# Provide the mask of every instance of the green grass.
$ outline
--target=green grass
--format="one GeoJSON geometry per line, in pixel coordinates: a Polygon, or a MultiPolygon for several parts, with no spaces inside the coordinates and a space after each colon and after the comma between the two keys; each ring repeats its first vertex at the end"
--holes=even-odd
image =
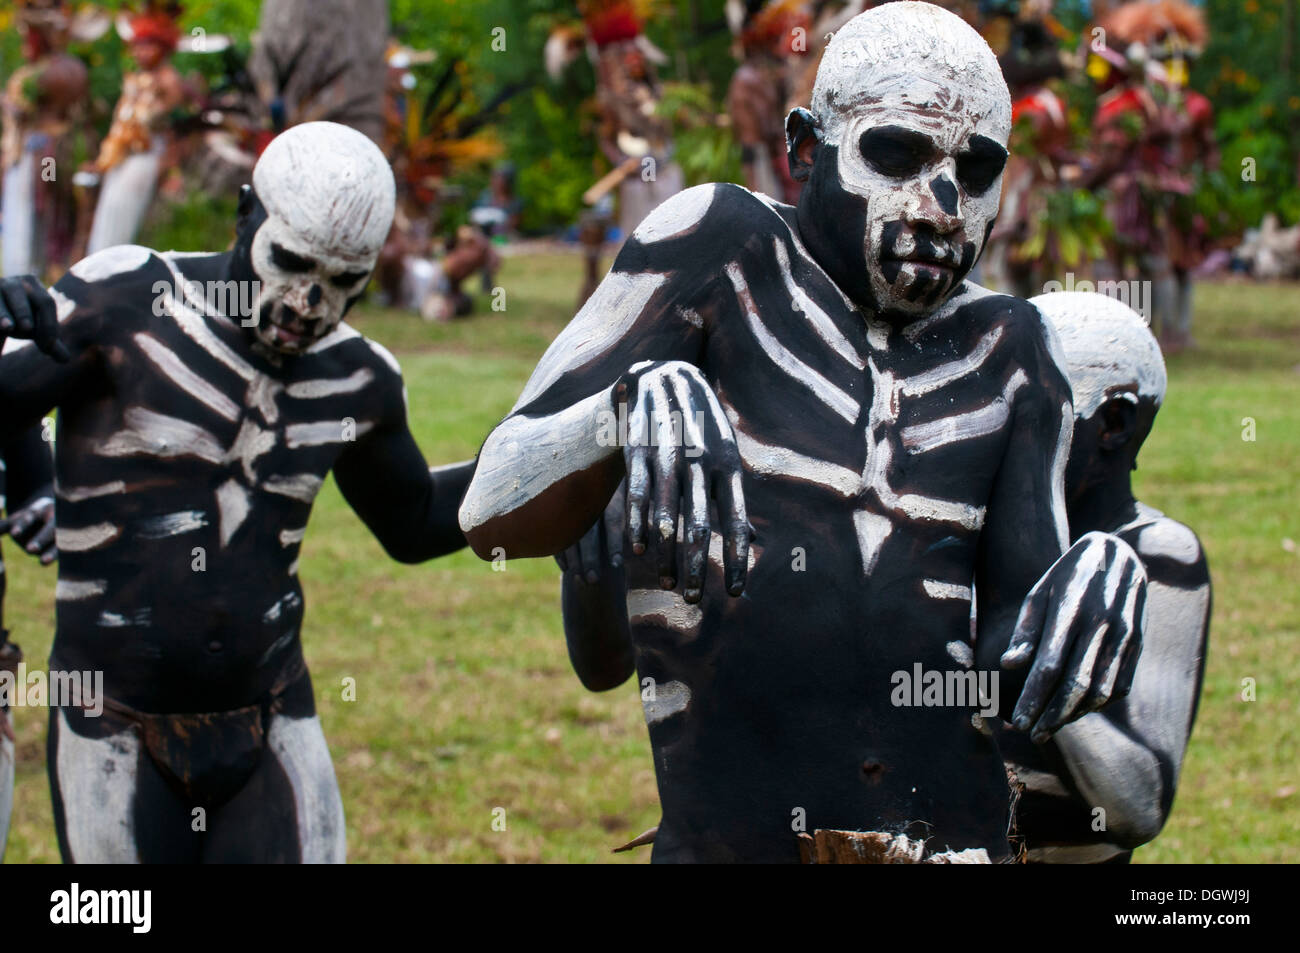
{"type": "MultiPolygon", "coordinates": [[[[300,562],[307,603],[304,642],[347,813],[349,859],[356,861],[647,861],[649,850],[612,856],[608,850],[658,822],[658,808],[647,737],[634,682],[601,696],[585,692],[568,667],[558,609],[558,571],[551,560],[514,561],[499,573],[467,552],[413,568],[389,561],[328,483],[315,509],[300,562]],[[343,678],[356,679],[356,702],[341,699],[343,678]],[[493,809],[505,807],[507,830],[493,830],[493,809]]],[[[1300,556],[1282,541],[1300,539],[1295,482],[1300,460],[1300,292],[1296,288],[1217,284],[1200,290],[1197,331],[1203,349],[1171,360],[1169,395],[1138,472],[1139,496],[1198,530],[1208,552],[1216,590],[1210,661],[1201,706],[1172,819],[1161,837],[1136,855],[1141,862],[1296,862],[1300,794],[1296,790],[1300,556]],[[1240,701],[1241,679],[1257,679],[1257,702],[1240,701]],[[1241,441],[1243,417],[1256,419],[1257,441],[1241,441]]],[[[403,314],[366,309],[354,323],[393,349],[404,366],[416,436],[431,463],[466,458],[511,405],[544,347],[570,317],[578,280],[578,257],[509,258],[501,276],[508,308],[437,327],[403,314]]],[[[20,737],[16,801],[8,860],[57,861],[44,764],[45,713],[22,710],[15,719],[20,737]]],[[[54,577],[11,551],[7,619],[30,661],[44,660],[49,648],[54,577]]]]}

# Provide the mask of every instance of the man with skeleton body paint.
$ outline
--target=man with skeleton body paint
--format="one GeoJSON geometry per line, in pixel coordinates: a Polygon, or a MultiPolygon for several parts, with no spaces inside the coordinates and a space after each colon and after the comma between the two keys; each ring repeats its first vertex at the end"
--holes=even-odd
{"type": "MultiPolygon", "coordinates": [[[[602,285],[545,355],[512,412],[488,438],[459,516],[478,555],[536,556],[561,551],[584,534],[626,475],[625,607],[633,651],[589,673],[588,685],[618,684],[632,659],[652,699],[646,706],[663,815],[655,843],[656,861],[796,861],[797,830],[872,831],[925,838],[927,852],[984,851],[993,861],[1009,858],[1010,791],[992,730],[967,707],[891,705],[891,672],[974,668],[1001,674],[1002,711],[1038,740],[1126,691],[1139,651],[1145,576],[1130,547],[1113,537],[1090,533],[1068,550],[1062,480],[1073,420],[1069,388],[1055,341],[1034,307],[965,282],[994,222],[1010,124],[1010,100],[992,51],[962,20],[926,3],[897,3],[861,14],[834,36],[820,67],[811,107],[788,118],[791,172],[807,181],[796,209],[730,185],[696,187],[660,206],[631,236],[602,285]],[[600,436],[609,419],[626,402],[629,438],[622,450],[600,436]],[[972,584],[981,604],[978,637],[970,644],[972,584]]],[[[587,606],[618,620],[623,606],[587,606]]]]}
{"type": "Polygon", "coordinates": [[[304,613],[297,557],[313,500],[331,469],[344,496],[394,559],[416,563],[463,547],[455,514],[473,465],[428,469],[408,429],[400,370],[389,352],[340,321],[367,284],[394,212],[394,178],[380,151],[362,133],[330,123],[307,123],[281,134],[263,154],[241,199],[236,245],[227,254],[159,254],[134,245],[111,248],[81,261],[47,293],[31,278],[4,282],[0,330],[30,339],[64,360],[56,363],[27,345],[0,358],[0,394],[8,433],[57,405],[60,411],[56,456],[60,572],[52,668],[104,671],[105,710],[99,719],[73,708],[52,708],[48,760],[61,853],[71,861],[342,861],[345,845],[342,806],[301,651],[299,628],[304,613]],[[214,305],[214,293],[254,288],[256,309],[247,320],[214,305]]]}
{"type": "Polygon", "coordinates": [[[1144,319],[1125,305],[1101,294],[1060,292],[1031,299],[1057,331],[1063,345],[1073,391],[1075,424],[1065,484],[1072,539],[1091,531],[1111,532],[1133,546],[1148,574],[1148,619],[1143,631],[1143,648],[1129,695],[1060,729],[1046,744],[1036,745],[1017,732],[1000,732],[1003,755],[1025,787],[1020,803],[1020,824],[1031,862],[1072,863],[1127,862],[1132,849],[1156,838],[1170,812],[1200,694],[1209,630],[1211,584],[1204,553],[1193,530],[1132,497],[1131,472],[1164,398],[1167,377],[1160,350],[1144,319]]]}

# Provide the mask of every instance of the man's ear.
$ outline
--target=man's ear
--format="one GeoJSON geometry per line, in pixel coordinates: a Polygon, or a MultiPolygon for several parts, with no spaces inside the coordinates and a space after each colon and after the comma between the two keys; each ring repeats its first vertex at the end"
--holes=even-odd
{"type": "Polygon", "coordinates": [[[1125,392],[1110,396],[1101,406],[1098,411],[1102,418],[1102,426],[1099,436],[1099,446],[1102,451],[1113,452],[1126,447],[1137,435],[1138,421],[1138,407],[1135,395],[1125,392]]]}
{"type": "Polygon", "coordinates": [[[251,215],[256,203],[256,197],[251,185],[245,184],[241,186],[237,208],[239,220],[241,225],[251,215]]]}
{"type": "Polygon", "coordinates": [[[815,116],[807,108],[798,107],[789,112],[786,122],[787,157],[791,177],[798,182],[806,181],[811,174],[817,148],[822,143],[822,134],[815,116]]]}

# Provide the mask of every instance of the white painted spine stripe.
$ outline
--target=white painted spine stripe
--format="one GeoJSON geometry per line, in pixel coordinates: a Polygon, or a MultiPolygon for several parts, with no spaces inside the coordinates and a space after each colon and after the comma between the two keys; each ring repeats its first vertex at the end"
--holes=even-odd
{"type": "Polygon", "coordinates": [[[248,492],[232,478],[221,485],[216,492],[219,514],[219,531],[221,546],[225,547],[243,523],[251,508],[248,492]]]}
{"type": "Polygon", "coordinates": [[[683,682],[672,681],[656,686],[653,698],[642,702],[647,725],[653,725],[679,713],[683,712],[688,708],[691,697],[691,691],[683,682]]]}

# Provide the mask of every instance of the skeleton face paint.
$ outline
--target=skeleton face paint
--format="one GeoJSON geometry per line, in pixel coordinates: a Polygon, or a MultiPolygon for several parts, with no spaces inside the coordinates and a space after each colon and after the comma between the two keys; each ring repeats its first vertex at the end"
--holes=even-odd
{"type": "Polygon", "coordinates": [[[812,187],[804,193],[813,204],[800,219],[817,222],[827,244],[834,243],[849,295],[889,319],[907,321],[932,312],[953,293],[978,259],[997,213],[1010,124],[1010,97],[993,53],[975,31],[957,17],[927,3],[898,3],[876,8],[851,20],[832,40],[818,73],[811,108],[821,126],[822,143],[815,161],[812,187]]]}
{"type": "Polygon", "coordinates": [[[253,171],[254,188],[268,214],[251,243],[251,266],[261,285],[255,336],[265,345],[286,353],[300,353],[333,330],[367,283],[394,217],[395,189],[391,170],[379,149],[364,135],[340,124],[317,122],[293,127],[272,141],[253,171]]]}

